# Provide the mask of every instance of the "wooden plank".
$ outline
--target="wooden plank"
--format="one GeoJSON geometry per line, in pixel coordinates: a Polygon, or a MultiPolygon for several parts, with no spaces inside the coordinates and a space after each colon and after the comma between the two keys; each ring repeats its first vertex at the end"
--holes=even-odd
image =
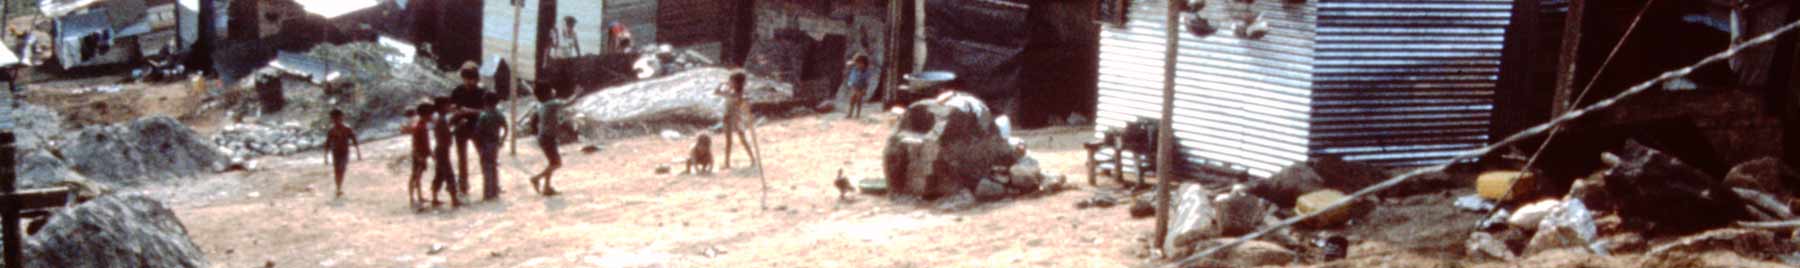
{"type": "Polygon", "coordinates": [[[1560,56],[1557,66],[1556,83],[1552,108],[1552,116],[1559,116],[1568,111],[1574,96],[1574,89],[1576,82],[1577,64],[1579,60],[1579,49],[1582,35],[1583,19],[1585,11],[1585,0],[1571,0],[1566,17],[1564,30],[1559,51],[1560,56]]]}
{"type": "Polygon", "coordinates": [[[18,210],[31,210],[60,207],[64,206],[70,201],[70,197],[73,190],[67,187],[52,187],[48,188],[32,189],[18,191],[10,194],[0,194],[0,203],[8,204],[10,208],[18,210]]]}

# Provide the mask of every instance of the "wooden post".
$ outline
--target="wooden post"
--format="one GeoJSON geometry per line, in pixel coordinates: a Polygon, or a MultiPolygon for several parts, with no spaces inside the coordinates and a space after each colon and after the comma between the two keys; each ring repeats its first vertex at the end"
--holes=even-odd
{"type": "Polygon", "coordinates": [[[1166,44],[1165,48],[1163,101],[1160,124],[1157,135],[1156,174],[1159,180],[1158,194],[1160,206],[1157,215],[1156,236],[1153,240],[1157,248],[1165,248],[1164,241],[1168,234],[1171,208],[1171,182],[1174,178],[1172,172],[1173,158],[1172,123],[1175,88],[1175,69],[1179,39],[1179,20],[1180,2],[1171,0],[1167,4],[1167,11],[1165,24],[1166,44]]]}
{"type": "MultiPolygon", "coordinates": [[[[519,122],[523,122],[524,116],[518,112],[520,101],[517,92],[520,85],[514,83],[508,90],[509,95],[508,99],[512,102],[508,111],[514,119],[509,125],[510,147],[510,155],[517,156],[517,142],[518,138],[519,122]]],[[[522,8],[526,1],[524,0],[512,0],[511,3],[515,9],[512,41],[512,45],[509,54],[509,62],[508,67],[512,68],[518,64],[519,31],[521,27],[522,13],[522,8]]],[[[516,77],[519,74],[515,71],[512,76],[516,77]]]]}
{"type": "MultiPolygon", "coordinates": [[[[4,261],[7,268],[20,268],[25,267],[22,256],[23,250],[22,231],[19,224],[20,217],[19,204],[15,202],[0,202],[0,231],[4,232],[3,236],[4,252],[4,261]]],[[[9,196],[16,192],[15,177],[14,141],[16,136],[10,132],[0,132],[0,196],[9,196]]]]}
{"type": "Polygon", "coordinates": [[[1556,81],[1551,110],[1551,117],[1559,116],[1578,104],[1570,103],[1574,97],[1576,84],[1579,59],[1579,49],[1581,41],[1583,26],[1583,19],[1585,11],[1585,0],[1571,0],[1565,20],[1565,27],[1562,35],[1561,46],[1559,50],[1560,57],[1556,66],[1556,81]]]}

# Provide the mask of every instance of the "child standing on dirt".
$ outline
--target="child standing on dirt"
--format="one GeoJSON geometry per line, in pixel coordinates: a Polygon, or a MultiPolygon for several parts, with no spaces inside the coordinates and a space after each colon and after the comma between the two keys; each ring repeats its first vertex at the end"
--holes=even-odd
{"type": "Polygon", "coordinates": [[[455,169],[451,161],[451,152],[455,139],[452,135],[451,126],[447,120],[454,108],[449,98],[441,97],[434,100],[433,106],[437,111],[437,116],[431,118],[432,134],[436,146],[432,152],[432,161],[435,168],[434,179],[432,183],[432,205],[442,204],[437,199],[439,190],[447,190],[453,207],[460,206],[459,190],[457,190],[455,169]]]}
{"type": "Polygon", "coordinates": [[[330,152],[325,162],[333,167],[334,179],[336,187],[336,196],[340,197],[343,195],[342,184],[347,167],[349,154],[352,147],[356,150],[357,159],[361,160],[360,146],[354,131],[343,123],[343,112],[339,110],[332,110],[329,114],[332,125],[331,129],[327,132],[326,146],[330,152]]]}
{"type": "Polygon", "coordinates": [[[551,181],[555,171],[562,165],[561,155],[558,149],[559,142],[554,133],[560,124],[562,109],[565,104],[562,100],[555,98],[556,93],[549,89],[537,91],[535,95],[541,103],[537,115],[538,144],[548,164],[539,174],[532,176],[529,180],[535,190],[544,195],[555,195],[556,193],[551,181]],[[539,186],[542,179],[541,189],[539,186]]]}
{"type": "Polygon", "coordinates": [[[427,164],[431,156],[430,122],[436,108],[429,103],[423,103],[418,105],[416,109],[409,111],[408,117],[416,116],[410,124],[402,129],[403,133],[410,135],[412,140],[411,162],[412,170],[407,189],[410,203],[415,205],[426,202],[422,188],[421,181],[423,174],[428,168],[427,164]]]}
{"type": "Polygon", "coordinates": [[[732,148],[733,134],[737,135],[739,141],[743,144],[746,155],[751,158],[753,163],[757,161],[749,140],[750,138],[746,133],[749,124],[748,120],[752,117],[749,113],[744,100],[744,89],[746,81],[746,76],[742,71],[732,72],[725,92],[717,92],[726,95],[727,99],[723,121],[724,141],[725,148],[722,168],[730,169],[730,159],[732,148]]]}
{"type": "Polygon", "coordinates": [[[475,141],[478,155],[481,159],[480,164],[484,179],[484,188],[483,195],[484,199],[496,199],[501,192],[497,165],[498,150],[505,137],[511,133],[506,132],[506,118],[496,108],[499,101],[497,94],[488,93],[481,112],[477,118],[477,127],[475,135],[475,141]]]}

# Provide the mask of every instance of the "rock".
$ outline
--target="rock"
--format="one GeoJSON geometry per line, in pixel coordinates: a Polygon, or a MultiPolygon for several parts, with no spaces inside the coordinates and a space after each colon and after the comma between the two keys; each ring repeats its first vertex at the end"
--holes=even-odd
{"type": "Polygon", "coordinates": [[[54,213],[44,227],[27,240],[24,254],[34,267],[210,267],[205,255],[190,239],[187,231],[174,212],[161,202],[142,195],[109,195],[54,213]]]}
{"type": "Polygon", "coordinates": [[[1609,253],[1618,254],[1623,254],[1641,252],[1646,249],[1646,238],[1641,234],[1637,232],[1620,232],[1604,236],[1600,240],[1598,245],[1609,253]]]}
{"type": "Polygon", "coordinates": [[[1007,186],[1015,189],[1036,190],[1040,188],[1045,176],[1042,173],[1037,160],[1028,156],[1021,157],[1007,170],[1009,174],[1007,186]]]}
{"type": "Polygon", "coordinates": [[[1471,234],[1469,239],[1466,243],[1466,255],[1473,256],[1478,256],[1509,261],[1517,258],[1517,255],[1510,250],[1504,242],[1496,238],[1491,234],[1484,232],[1476,232],[1471,234]]]}
{"type": "MultiPolygon", "coordinates": [[[[1218,212],[1212,201],[1212,194],[1199,184],[1181,184],[1172,195],[1174,203],[1170,213],[1167,236],[1163,238],[1166,252],[1175,252],[1196,242],[1216,237],[1220,234],[1218,212]]],[[[1133,217],[1138,215],[1138,206],[1134,204],[1133,209],[1133,217]]],[[[1146,207],[1153,207],[1144,202],[1138,202],[1146,207]]],[[[1150,215],[1155,215],[1152,208],[1150,215]]]]}
{"type": "Polygon", "coordinates": [[[1583,248],[1595,251],[1594,253],[1604,255],[1609,254],[1598,247],[1590,246],[1598,239],[1597,228],[1594,223],[1592,212],[1586,209],[1584,204],[1578,200],[1564,202],[1551,211],[1538,225],[1537,232],[1527,244],[1524,251],[1525,256],[1555,249],[1572,247],[1583,248]]]}
{"type": "Polygon", "coordinates": [[[1263,225],[1264,216],[1270,211],[1271,205],[1263,199],[1250,195],[1244,192],[1232,192],[1220,196],[1213,200],[1217,210],[1216,222],[1219,226],[1220,235],[1227,236],[1238,236],[1254,231],[1263,225]]]}
{"type": "Polygon", "coordinates": [[[1586,178],[1576,180],[1572,183],[1568,192],[1563,199],[1568,200],[1581,200],[1589,207],[1598,210],[1612,210],[1617,206],[1612,203],[1613,199],[1606,190],[1604,175],[1604,171],[1599,171],[1586,178]]]}
{"type": "Polygon", "coordinates": [[[63,156],[75,170],[97,182],[111,186],[134,186],[145,180],[161,180],[178,177],[187,177],[203,173],[223,170],[229,159],[222,150],[199,137],[197,133],[171,118],[163,116],[140,118],[132,122],[84,128],[75,140],[59,148],[63,156]]]}
{"type": "Polygon", "coordinates": [[[1344,223],[1357,213],[1354,212],[1359,205],[1353,204],[1328,211],[1319,212],[1327,206],[1345,198],[1344,194],[1335,190],[1326,189],[1312,192],[1298,198],[1294,210],[1297,215],[1305,215],[1319,211],[1318,215],[1303,222],[1304,225],[1315,227],[1323,227],[1336,226],[1344,223]]]}
{"type": "Polygon", "coordinates": [[[1733,187],[1732,191],[1742,198],[1748,205],[1748,209],[1761,220],[1784,220],[1796,218],[1794,212],[1785,200],[1792,200],[1787,198],[1779,197],[1766,193],[1757,190],[1733,187]]]}
{"type": "Polygon", "coordinates": [[[1329,234],[1315,241],[1315,245],[1319,248],[1320,254],[1323,260],[1328,262],[1342,259],[1348,256],[1350,245],[1348,239],[1341,235],[1329,234]]]}
{"type": "Polygon", "coordinates": [[[1114,206],[1118,203],[1118,198],[1110,193],[1100,192],[1095,194],[1091,197],[1077,202],[1076,207],[1079,208],[1086,208],[1091,207],[1108,208],[1114,206]]]}
{"type": "Polygon", "coordinates": [[[1527,173],[1516,171],[1488,171],[1478,176],[1476,186],[1478,194],[1482,197],[1491,200],[1505,202],[1523,196],[1529,195],[1535,188],[1535,177],[1527,173]]]}
{"type": "Polygon", "coordinates": [[[1132,218],[1147,218],[1155,215],[1156,211],[1155,206],[1148,202],[1139,201],[1133,203],[1128,212],[1132,218]]]}
{"type": "Polygon", "coordinates": [[[1745,219],[1749,216],[1744,209],[1745,203],[1734,193],[1713,177],[1684,163],[1680,160],[1633,141],[1628,141],[1625,145],[1611,152],[1620,157],[1621,162],[1607,171],[1604,177],[1606,190],[1618,207],[1617,212],[1628,221],[1643,221],[1654,224],[1656,228],[1674,232],[1708,229],[1729,224],[1733,221],[1745,219]]]}
{"type": "Polygon", "coordinates": [[[883,152],[883,170],[894,193],[931,198],[935,198],[976,187],[983,174],[991,174],[993,167],[1011,165],[1017,160],[1011,147],[1007,146],[1004,138],[995,132],[991,121],[980,120],[972,113],[926,101],[921,101],[909,106],[906,114],[901,117],[883,152]]]}
{"type": "Polygon", "coordinates": [[[1554,210],[1558,209],[1562,204],[1561,200],[1548,199],[1532,203],[1522,206],[1508,218],[1507,223],[1516,228],[1522,228],[1526,230],[1535,230],[1543,220],[1548,215],[1554,210]]]}
{"type": "Polygon", "coordinates": [[[1065,189],[1067,178],[1067,176],[1060,174],[1050,174],[1045,176],[1038,186],[1038,191],[1043,192],[1056,192],[1065,189]]]}
{"type": "Polygon", "coordinates": [[[937,209],[945,211],[961,211],[972,207],[977,204],[977,199],[973,192],[967,191],[960,191],[956,193],[937,200],[937,209]]]}
{"type": "Polygon", "coordinates": [[[975,191],[975,197],[979,200],[994,200],[1003,198],[1010,195],[1007,186],[1003,185],[995,180],[991,179],[985,179],[980,181],[975,191]]]}
{"type": "Polygon", "coordinates": [[[668,140],[675,140],[680,139],[684,136],[682,134],[676,131],[668,129],[663,129],[659,134],[663,139],[668,140]]]}
{"type": "Polygon", "coordinates": [[[1453,206],[1466,211],[1477,212],[1484,212],[1494,210],[1497,206],[1493,203],[1482,198],[1478,195],[1468,195],[1456,198],[1453,202],[1453,206]]]}
{"type": "Polygon", "coordinates": [[[1732,168],[1725,178],[1724,182],[1727,186],[1751,189],[1786,198],[1793,198],[1796,193],[1800,193],[1800,172],[1784,164],[1778,159],[1770,157],[1766,157],[1746,162],[1732,168]]]}
{"type": "Polygon", "coordinates": [[[865,178],[857,180],[857,184],[856,188],[863,193],[868,194],[884,194],[888,192],[887,180],[879,178],[865,178]]]}
{"type": "Polygon", "coordinates": [[[1325,188],[1323,179],[1308,163],[1296,163],[1281,170],[1267,179],[1254,181],[1248,184],[1250,193],[1271,201],[1281,207],[1288,208],[1296,206],[1293,201],[1302,194],[1325,188]]]}
{"type": "MultiPolygon", "coordinates": [[[[1287,265],[1298,260],[1299,255],[1293,251],[1282,246],[1268,241],[1252,240],[1214,254],[1210,258],[1224,262],[1232,267],[1250,267],[1287,265]]],[[[1190,254],[1230,242],[1231,238],[1220,238],[1193,244],[1183,251],[1190,254]]],[[[1174,257],[1184,257],[1188,254],[1170,256],[1174,257]]]]}
{"type": "MultiPolygon", "coordinates": [[[[582,136],[592,138],[607,137],[612,132],[652,129],[709,126],[720,122],[726,110],[724,96],[714,94],[714,90],[727,83],[732,70],[725,68],[695,68],[666,76],[632,82],[605,88],[570,101],[565,118],[578,127],[582,136]]],[[[749,75],[746,80],[745,95],[751,106],[785,102],[794,99],[795,87],[787,83],[755,75],[749,75]]]]}
{"type": "Polygon", "coordinates": [[[663,165],[658,165],[654,170],[655,174],[661,175],[664,174],[668,174],[670,173],[672,168],[670,166],[666,164],[661,164],[663,165]]]}

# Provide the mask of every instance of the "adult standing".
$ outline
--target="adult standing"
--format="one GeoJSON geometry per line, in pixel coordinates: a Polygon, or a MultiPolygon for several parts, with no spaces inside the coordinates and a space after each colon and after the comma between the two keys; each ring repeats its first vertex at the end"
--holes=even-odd
{"type": "Polygon", "coordinates": [[[479,66],[471,60],[463,64],[459,72],[463,82],[451,91],[451,100],[455,107],[449,117],[452,125],[454,126],[455,148],[457,159],[457,189],[466,196],[470,192],[469,175],[468,146],[473,140],[477,131],[477,118],[485,102],[485,90],[479,87],[479,66]]]}

